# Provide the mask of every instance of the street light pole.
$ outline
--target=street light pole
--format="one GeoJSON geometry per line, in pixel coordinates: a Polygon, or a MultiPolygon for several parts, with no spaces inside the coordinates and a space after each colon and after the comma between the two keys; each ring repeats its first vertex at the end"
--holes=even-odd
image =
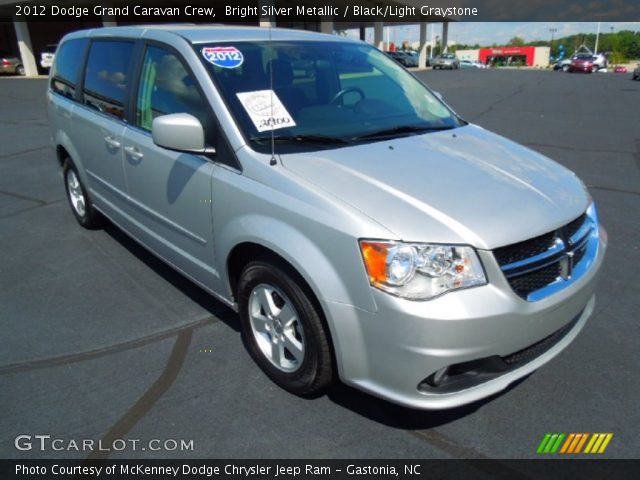
{"type": "Polygon", "coordinates": [[[596,39],[595,44],[594,54],[598,55],[598,50],[599,36],[600,32],[601,22],[598,22],[597,29],[596,39]]]}
{"type": "Polygon", "coordinates": [[[549,30],[551,33],[550,50],[550,54],[552,57],[553,52],[552,50],[553,48],[554,35],[556,31],[557,33],[557,28],[550,28],[549,30]]]}

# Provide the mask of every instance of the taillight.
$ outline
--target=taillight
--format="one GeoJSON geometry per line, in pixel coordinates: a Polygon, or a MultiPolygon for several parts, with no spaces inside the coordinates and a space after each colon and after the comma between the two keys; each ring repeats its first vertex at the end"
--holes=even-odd
{"type": "Polygon", "coordinates": [[[5,65],[10,65],[11,63],[10,61],[6,59],[2,59],[2,64],[5,65]]]}

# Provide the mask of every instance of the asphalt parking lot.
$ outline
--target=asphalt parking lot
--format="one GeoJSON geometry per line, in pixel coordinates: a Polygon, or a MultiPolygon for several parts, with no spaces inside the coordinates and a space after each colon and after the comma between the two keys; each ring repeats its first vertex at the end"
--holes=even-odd
{"type": "Polygon", "coordinates": [[[49,131],[44,108],[45,80],[0,78],[0,394],[0,458],[44,458],[83,457],[89,453],[15,450],[15,436],[45,434],[64,439],[175,439],[193,440],[194,451],[134,451],[93,453],[94,457],[129,458],[513,458],[532,457],[545,432],[614,432],[604,457],[637,458],[640,453],[639,371],[640,251],[640,84],[621,74],[574,75],[542,71],[458,70],[417,73],[466,119],[537,150],[574,170],[589,186],[610,236],[610,247],[598,290],[596,311],[575,342],[552,362],[508,391],[483,402],[451,411],[425,412],[404,409],[340,385],[319,399],[307,400],[292,396],[273,385],[252,362],[242,346],[235,314],[169,269],[112,226],[96,232],[79,228],[66,202],[61,176],[49,143],[49,131]]]}

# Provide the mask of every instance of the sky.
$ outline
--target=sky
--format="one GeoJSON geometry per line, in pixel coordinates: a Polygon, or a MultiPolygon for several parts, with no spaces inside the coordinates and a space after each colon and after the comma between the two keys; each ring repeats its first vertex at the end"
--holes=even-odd
{"type": "MultiPolygon", "coordinates": [[[[578,33],[596,33],[598,22],[450,22],[449,27],[449,40],[461,44],[471,44],[490,45],[494,43],[498,45],[504,44],[515,36],[524,38],[525,42],[539,40],[551,40],[550,28],[558,29],[554,34],[554,39],[578,33]]],[[[415,24],[405,26],[391,26],[385,34],[389,36],[389,40],[397,44],[405,40],[412,42],[419,40],[419,27],[415,24]]],[[[627,30],[640,31],[640,22],[601,22],[600,29],[601,33],[610,33],[613,26],[614,31],[627,30]]],[[[433,29],[435,35],[442,36],[442,24],[429,24],[427,35],[430,41],[433,29]]],[[[373,28],[368,28],[366,41],[373,42],[373,28]]],[[[358,30],[349,32],[349,36],[358,36],[358,30]]]]}

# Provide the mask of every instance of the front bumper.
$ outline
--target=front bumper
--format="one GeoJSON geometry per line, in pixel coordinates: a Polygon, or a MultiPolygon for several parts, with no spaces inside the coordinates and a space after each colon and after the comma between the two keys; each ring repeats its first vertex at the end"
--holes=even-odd
{"type": "Polygon", "coordinates": [[[373,291],[377,312],[369,312],[349,305],[327,302],[324,306],[330,319],[341,379],[347,384],[404,406],[425,409],[444,409],[460,406],[495,394],[548,362],[570,344],[580,331],[593,311],[595,303],[594,289],[606,248],[606,233],[601,229],[600,241],[591,268],[567,288],[537,302],[527,302],[513,292],[490,251],[479,251],[490,283],[483,286],[450,293],[427,302],[416,302],[397,298],[377,290],[373,291]],[[554,342],[514,368],[467,388],[439,393],[422,388],[427,377],[445,367],[496,356],[509,357],[550,337],[565,327],[554,342]]]}

